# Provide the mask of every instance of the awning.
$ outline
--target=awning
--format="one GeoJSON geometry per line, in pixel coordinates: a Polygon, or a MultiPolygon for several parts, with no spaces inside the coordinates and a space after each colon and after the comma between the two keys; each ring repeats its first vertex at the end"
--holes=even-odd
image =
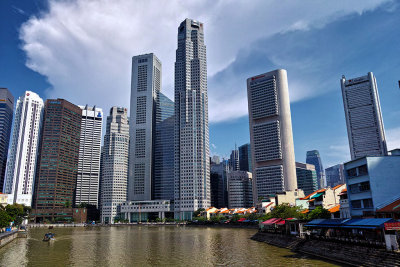
{"type": "Polygon", "coordinates": [[[304,226],[309,227],[314,227],[321,228],[319,227],[326,228],[339,227],[340,225],[344,220],[342,219],[316,219],[311,221],[304,226]]]}
{"type": "Polygon", "coordinates": [[[282,221],[276,222],[276,225],[284,225],[285,224],[285,220],[280,220],[282,221]]]}
{"type": "Polygon", "coordinates": [[[337,228],[358,229],[371,229],[384,228],[384,224],[390,222],[397,222],[393,219],[389,218],[366,218],[364,219],[317,219],[313,220],[305,225],[306,227],[323,228],[337,228]]]}
{"type": "Polygon", "coordinates": [[[323,192],[319,193],[318,193],[312,196],[311,199],[317,198],[322,195],[323,195],[323,192]]]}
{"type": "Polygon", "coordinates": [[[385,226],[385,230],[400,230],[400,222],[388,222],[390,223],[385,223],[384,226],[385,226]]]}
{"type": "Polygon", "coordinates": [[[246,218],[242,218],[238,220],[238,222],[242,222],[246,220],[246,218]]]}
{"type": "Polygon", "coordinates": [[[262,222],[262,224],[267,225],[271,225],[281,220],[280,218],[273,218],[271,219],[270,219],[266,221],[262,222]]]}

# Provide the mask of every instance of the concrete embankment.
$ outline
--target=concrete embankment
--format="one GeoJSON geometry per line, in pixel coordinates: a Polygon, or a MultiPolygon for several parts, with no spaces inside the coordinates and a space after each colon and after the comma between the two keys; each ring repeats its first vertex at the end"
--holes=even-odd
{"type": "Polygon", "coordinates": [[[257,232],[251,239],[272,245],[290,249],[293,251],[303,253],[337,262],[342,264],[356,266],[400,266],[400,253],[387,251],[384,249],[380,249],[371,247],[367,247],[354,244],[338,243],[322,240],[307,240],[291,236],[268,233],[257,232]]]}
{"type": "Polygon", "coordinates": [[[0,234],[0,248],[4,246],[12,241],[18,237],[18,231],[16,230],[13,231],[0,234]]]}

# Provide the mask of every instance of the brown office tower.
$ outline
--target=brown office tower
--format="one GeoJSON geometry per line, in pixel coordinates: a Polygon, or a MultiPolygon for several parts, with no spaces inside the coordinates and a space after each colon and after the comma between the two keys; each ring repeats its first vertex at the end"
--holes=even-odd
{"type": "Polygon", "coordinates": [[[34,210],[32,210],[32,217],[36,222],[49,221],[73,221],[73,212],[72,207],[77,176],[82,112],[81,108],[63,99],[51,99],[46,101],[44,115],[40,147],[39,162],[35,184],[34,205],[34,210]]]}

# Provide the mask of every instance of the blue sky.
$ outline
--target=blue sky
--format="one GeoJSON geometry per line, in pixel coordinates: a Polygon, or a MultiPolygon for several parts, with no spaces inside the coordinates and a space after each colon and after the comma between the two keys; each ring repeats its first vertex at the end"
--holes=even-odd
{"type": "Polygon", "coordinates": [[[400,7],[399,2],[386,0],[334,1],[253,1],[190,1],[147,1],[109,0],[87,1],[79,0],[59,1],[19,1],[1,0],[0,86],[9,88],[16,98],[28,89],[39,93],[43,98],[62,97],[76,104],[89,104],[103,107],[106,114],[112,105],[129,106],[131,57],[138,54],[154,52],[163,63],[163,90],[168,96],[173,97],[173,67],[176,45],[176,29],[185,16],[205,22],[209,82],[210,148],[213,154],[227,157],[237,142],[238,146],[249,141],[246,92],[246,78],[278,68],[285,68],[288,72],[296,160],[304,162],[306,150],[319,149],[325,167],[349,160],[348,142],[339,81],[343,73],[348,78],[364,75],[370,71],[376,74],[389,149],[400,147],[400,91],[398,87],[400,76],[400,7]]]}

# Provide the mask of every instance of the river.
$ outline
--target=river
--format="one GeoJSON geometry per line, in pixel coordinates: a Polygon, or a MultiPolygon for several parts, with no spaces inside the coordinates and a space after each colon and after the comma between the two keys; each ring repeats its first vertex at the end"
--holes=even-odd
{"type": "Polygon", "coordinates": [[[286,249],[279,248],[248,239],[257,231],[252,229],[213,228],[172,226],[121,226],[119,227],[56,228],[51,230],[40,228],[30,229],[28,238],[19,238],[0,249],[0,266],[99,266],[202,266],[336,266],[331,263],[294,253],[286,249]],[[53,231],[56,235],[55,241],[42,242],[43,235],[48,231],[53,231]]]}

